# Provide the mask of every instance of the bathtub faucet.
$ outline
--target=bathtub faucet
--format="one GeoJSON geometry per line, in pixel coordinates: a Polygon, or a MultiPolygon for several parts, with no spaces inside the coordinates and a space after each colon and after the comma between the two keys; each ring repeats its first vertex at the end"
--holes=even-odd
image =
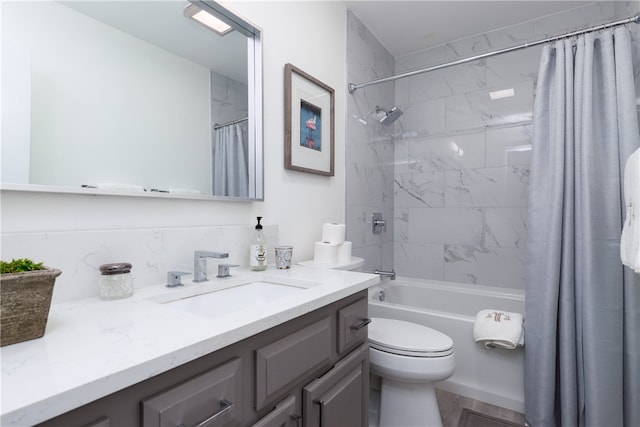
{"type": "Polygon", "coordinates": [[[396,278],[396,274],[394,270],[392,269],[391,271],[377,270],[377,269],[373,271],[373,274],[377,274],[381,276],[382,277],[387,277],[391,279],[391,280],[395,280],[396,278]]]}

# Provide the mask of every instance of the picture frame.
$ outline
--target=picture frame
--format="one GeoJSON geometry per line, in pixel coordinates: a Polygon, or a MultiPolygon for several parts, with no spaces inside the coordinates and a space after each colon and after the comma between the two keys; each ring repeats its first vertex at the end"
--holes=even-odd
{"type": "Polygon", "coordinates": [[[289,63],[285,67],[285,168],[287,169],[328,176],[334,176],[334,145],[335,123],[334,115],[335,103],[335,96],[334,89],[289,63]]]}

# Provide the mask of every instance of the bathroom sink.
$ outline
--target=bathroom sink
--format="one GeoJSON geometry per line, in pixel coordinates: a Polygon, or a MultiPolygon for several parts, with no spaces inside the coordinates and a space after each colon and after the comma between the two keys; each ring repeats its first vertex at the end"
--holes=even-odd
{"type": "Polygon", "coordinates": [[[252,307],[256,308],[269,302],[297,293],[306,289],[305,287],[301,287],[285,284],[274,283],[265,281],[256,281],[230,287],[223,289],[191,296],[166,302],[165,304],[173,308],[210,318],[215,318],[236,311],[252,307]]]}

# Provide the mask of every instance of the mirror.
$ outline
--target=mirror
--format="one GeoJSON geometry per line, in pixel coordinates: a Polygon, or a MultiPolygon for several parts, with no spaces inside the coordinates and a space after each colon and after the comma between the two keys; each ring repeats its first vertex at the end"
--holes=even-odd
{"type": "Polygon", "coordinates": [[[218,3],[211,1],[48,1],[2,1],[2,172],[2,189],[205,199],[261,200],[263,196],[261,37],[260,30],[218,3]],[[205,11],[230,25],[233,30],[222,36],[191,18],[186,8],[205,11]]]}

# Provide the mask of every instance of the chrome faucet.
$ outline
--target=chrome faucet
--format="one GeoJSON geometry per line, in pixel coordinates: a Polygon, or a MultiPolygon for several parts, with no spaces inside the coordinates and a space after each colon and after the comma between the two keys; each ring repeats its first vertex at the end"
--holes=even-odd
{"type": "Polygon", "coordinates": [[[208,281],[207,275],[206,264],[206,258],[228,258],[228,253],[200,250],[194,251],[194,275],[193,282],[203,282],[208,281]]]}
{"type": "Polygon", "coordinates": [[[391,271],[377,270],[377,269],[373,271],[373,274],[377,274],[381,276],[382,277],[388,277],[392,280],[395,280],[396,278],[396,274],[394,270],[392,269],[391,271]]]}

